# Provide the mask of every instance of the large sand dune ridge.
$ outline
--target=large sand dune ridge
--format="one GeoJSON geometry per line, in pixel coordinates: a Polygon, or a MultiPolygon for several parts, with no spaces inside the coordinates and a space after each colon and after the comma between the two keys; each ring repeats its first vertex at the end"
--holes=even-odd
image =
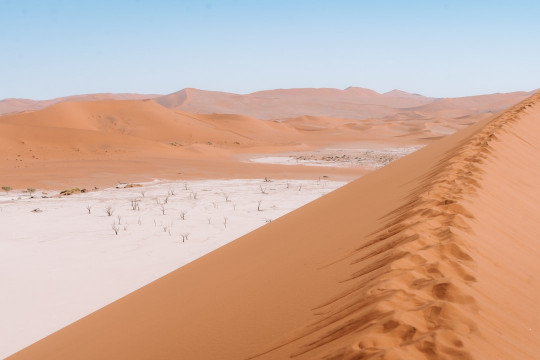
{"type": "MultiPolygon", "coordinates": [[[[29,104],[25,112],[0,116],[0,184],[17,188],[56,189],[70,187],[110,186],[119,181],[149,181],[155,178],[177,179],[182,178],[212,178],[228,176],[226,171],[233,171],[236,177],[316,177],[322,175],[320,169],[307,169],[250,163],[245,161],[249,154],[257,155],[309,150],[340,146],[363,148],[369,145],[400,148],[427,144],[483,119],[495,112],[525,98],[529,93],[521,92],[446,99],[436,99],[396,90],[382,94],[364,88],[349,88],[344,90],[324,89],[278,89],[243,95],[189,89],[152,99],[141,99],[149,96],[133,94],[96,94],[55,99],[39,102],[39,107],[29,104]]],[[[325,169],[325,175],[335,175],[342,179],[356,178],[367,170],[358,168],[325,169]]],[[[24,108],[26,102],[17,100],[0,101],[0,107],[14,101],[24,108]]]]}
{"type": "Polygon", "coordinates": [[[191,263],[15,354],[11,359],[145,359],[149,358],[176,359],[284,359],[434,359],[535,359],[540,351],[539,316],[536,300],[540,292],[537,266],[539,222],[537,205],[540,200],[539,176],[540,98],[537,94],[502,113],[478,123],[363,177],[191,263]]]}
{"type": "Polygon", "coordinates": [[[520,101],[533,94],[534,92],[519,92],[439,99],[397,90],[390,91],[382,94],[369,89],[357,87],[350,87],[343,90],[331,88],[307,88],[266,90],[243,95],[216,91],[207,91],[189,88],[153,99],[158,103],[168,108],[197,113],[239,114],[262,119],[284,119],[306,115],[342,118],[360,120],[375,118],[396,119],[404,115],[410,119],[429,118],[436,112],[438,117],[451,117],[482,114],[488,112],[497,112],[520,101]]]}
{"type": "Polygon", "coordinates": [[[46,100],[38,100],[15,98],[11,98],[0,100],[0,115],[7,114],[44,109],[55,104],[65,102],[90,101],[115,100],[138,100],[154,98],[160,95],[127,93],[97,93],[93,94],[77,95],[57,98],[46,100]]]}

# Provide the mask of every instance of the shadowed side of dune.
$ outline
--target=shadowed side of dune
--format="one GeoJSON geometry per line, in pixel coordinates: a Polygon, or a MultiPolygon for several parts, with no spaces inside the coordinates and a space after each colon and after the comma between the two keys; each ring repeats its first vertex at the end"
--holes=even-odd
{"type": "Polygon", "coordinates": [[[65,328],[14,355],[12,359],[89,359],[104,358],[127,359],[211,359],[284,359],[449,359],[498,358],[513,359],[534,358],[540,351],[538,334],[535,326],[540,322],[534,301],[540,292],[537,272],[539,223],[537,204],[540,199],[539,175],[540,95],[535,95],[501,114],[443,139],[358,180],[191,263],[65,328]]]}

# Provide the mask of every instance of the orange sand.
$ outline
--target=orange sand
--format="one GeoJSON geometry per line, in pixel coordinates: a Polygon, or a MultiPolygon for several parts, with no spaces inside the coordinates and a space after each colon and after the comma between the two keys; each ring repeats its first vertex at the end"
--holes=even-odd
{"type": "Polygon", "coordinates": [[[14,355],[11,359],[284,359],[536,359],[540,351],[538,299],[540,292],[538,268],[540,177],[540,93],[495,117],[480,122],[372,173],[187,265],[67,327],[14,355]]]}
{"type": "Polygon", "coordinates": [[[206,114],[217,113],[239,114],[262,119],[284,119],[306,115],[343,118],[359,120],[378,118],[393,120],[405,119],[412,120],[436,120],[441,117],[446,120],[461,117],[463,121],[467,116],[498,112],[522,100],[536,92],[521,92],[438,99],[396,90],[381,94],[369,89],[353,87],[343,90],[328,88],[308,88],[267,90],[244,95],[194,89],[184,89],[171,94],[155,98],[154,100],[165,107],[189,112],[206,114]]]}
{"type": "Polygon", "coordinates": [[[27,111],[40,110],[58,103],[65,102],[111,100],[138,100],[155,98],[160,95],[124,93],[96,93],[98,94],[75,95],[73,96],[63,97],[47,100],[36,100],[15,98],[11,98],[0,100],[0,115],[5,114],[9,114],[27,111]]]}
{"type": "Polygon", "coordinates": [[[398,91],[380,94],[368,89],[350,88],[345,90],[329,89],[299,89],[266,91],[245,95],[238,95],[189,89],[152,100],[105,100],[112,98],[138,97],[136,94],[97,94],[64,98],[41,102],[39,106],[53,105],[41,110],[0,116],[0,185],[16,188],[62,189],[68,187],[112,186],[118,181],[147,181],[156,178],[172,179],[234,177],[280,177],[317,178],[324,175],[337,179],[353,179],[369,171],[361,168],[315,168],[244,163],[250,154],[264,154],[288,151],[302,151],[330,146],[365,147],[365,143],[383,144],[387,147],[426,144],[489,116],[490,112],[522,99],[527,93],[497,94],[466,98],[434,99],[398,91]],[[210,113],[214,110],[230,111],[245,115],[195,114],[185,110],[210,113]],[[271,109],[284,118],[278,121],[259,120],[271,117],[271,109]],[[260,118],[249,117],[251,111],[260,118]]]}

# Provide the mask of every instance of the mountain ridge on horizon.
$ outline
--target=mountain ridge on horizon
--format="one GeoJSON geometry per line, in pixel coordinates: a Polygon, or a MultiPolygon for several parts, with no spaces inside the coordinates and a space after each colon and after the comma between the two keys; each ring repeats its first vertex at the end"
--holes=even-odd
{"type": "Polygon", "coordinates": [[[370,118],[382,118],[394,116],[403,110],[423,110],[422,106],[436,103],[435,108],[477,108],[475,102],[480,102],[479,112],[486,111],[486,106],[495,111],[500,110],[538,91],[538,89],[530,92],[523,91],[456,97],[437,98],[395,89],[382,93],[363,87],[350,86],[344,89],[323,87],[319,88],[296,88],[263,90],[245,94],[187,88],[166,95],[127,93],[100,93],[76,95],[44,100],[37,100],[17,98],[0,99],[0,115],[39,110],[61,102],[78,102],[108,100],[146,100],[150,99],[167,108],[200,114],[238,114],[268,120],[279,120],[307,115],[333,117],[360,120],[370,118]]]}
{"type": "Polygon", "coordinates": [[[451,118],[470,114],[459,109],[469,109],[473,108],[477,114],[499,111],[526,98],[536,91],[530,92],[521,92],[501,93],[452,98],[433,98],[396,89],[381,94],[373,90],[359,87],[349,87],[343,90],[332,88],[303,88],[279,89],[259,91],[243,95],[216,91],[208,91],[191,88],[186,88],[170,94],[152,99],[164,107],[193,113],[210,114],[237,114],[267,120],[282,120],[306,115],[361,120],[372,118],[386,118],[390,119],[398,115],[409,116],[415,119],[426,115],[417,113],[424,110],[423,106],[438,104],[434,108],[438,111],[451,112],[451,118]]]}
{"type": "Polygon", "coordinates": [[[99,96],[122,97],[126,97],[126,100],[135,100],[135,98],[150,98],[166,96],[185,91],[192,91],[209,92],[230,94],[244,96],[273,91],[308,90],[334,90],[344,92],[357,89],[366,90],[381,95],[396,95],[401,94],[418,96],[435,99],[447,99],[464,98],[502,94],[523,93],[533,94],[540,91],[540,88],[528,91],[526,90],[506,91],[480,94],[456,96],[430,96],[419,93],[411,92],[396,88],[388,91],[380,92],[369,88],[357,86],[349,86],[345,88],[321,87],[303,87],[281,88],[258,90],[246,93],[216,90],[211,90],[193,87],[186,87],[170,93],[149,93],[127,92],[91,92],[40,99],[36,99],[29,97],[8,97],[0,99],[0,103],[7,101],[23,101],[46,102],[57,100],[69,101],[99,96]]]}

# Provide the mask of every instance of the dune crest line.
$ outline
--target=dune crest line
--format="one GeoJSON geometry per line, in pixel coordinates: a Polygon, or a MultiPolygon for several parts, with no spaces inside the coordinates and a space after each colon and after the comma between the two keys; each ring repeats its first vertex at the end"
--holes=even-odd
{"type": "Polygon", "coordinates": [[[540,94],[536,94],[494,118],[489,123],[446,154],[427,174],[423,174],[417,187],[409,194],[406,203],[385,215],[385,224],[363,241],[362,245],[340,261],[348,262],[351,268],[351,275],[342,282],[348,284],[348,289],[312,310],[318,320],[309,324],[276,349],[296,342],[296,350],[291,353],[291,358],[344,359],[392,359],[403,358],[474,359],[474,354],[470,351],[472,335],[482,337],[482,332],[475,320],[479,310],[473,288],[476,278],[477,264],[471,251],[475,246],[474,215],[469,208],[482,184],[485,164],[490,161],[500,133],[511,134],[536,149],[534,145],[511,131],[511,127],[527,109],[538,105],[540,94]]]}

